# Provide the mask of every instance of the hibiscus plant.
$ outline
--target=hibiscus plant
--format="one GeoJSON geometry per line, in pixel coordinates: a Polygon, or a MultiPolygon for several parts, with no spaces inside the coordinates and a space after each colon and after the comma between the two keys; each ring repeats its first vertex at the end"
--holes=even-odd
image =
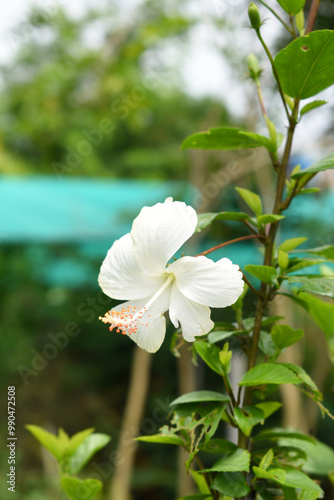
{"type": "Polygon", "coordinates": [[[272,301],[283,295],[295,305],[304,308],[325,329],[325,315],[333,315],[332,303],[327,302],[334,294],[334,278],[329,266],[319,267],[329,271],[316,274],[303,270],[315,263],[325,264],[334,259],[334,246],[298,249],[307,238],[297,237],[278,243],[277,232],[286,211],[297,195],[311,196],[315,189],[306,186],[318,172],[334,168],[334,151],[304,170],[291,164],[292,143],[296,127],[305,115],[326,102],[312,99],[301,107],[302,100],[311,98],[334,83],[334,31],[326,30],[313,31],[319,0],[313,0],[307,24],[303,12],[305,0],[278,0],[279,8],[286,12],[278,13],[273,7],[260,0],[286,29],[291,40],[274,57],[262,37],[260,12],[255,4],[248,6],[250,23],[270,62],[273,77],[286,119],[286,135],[278,133],[267,113],[261,88],[262,70],[256,57],[251,54],[248,59],[249,76],[254,82],[267,135],[262,135],[240,128],[222,127],[195,134],[184,140],[183,149],[216,149],[225,150],[262,147],[268,152],[268,160],[276,174],[276,192],[271,213],[263,213],[262,201],[258,194],[242,188],[236,189],[249,208],[248,213],[228,212],[197,214],[193,208],[182,202],[169,198],[151,207],[144,207],[133,223],[131,231],[113,244],[102,265],[99,280],[102,290],[110,297],[124,302],[110,310],[101,318],[110,328],[126,335],[142,348],[150,352],[156,352],[164,340],[166,328],[166,311],[182,342],[192,343],[194,351],[221,380],[224,391],[205,390],[182,395],[173,402],[170,424],[152,436],[142,436],[140,440],[181,446],[189,453],[186,466],[198,485],[199,494],[183,498],[193,499],[252,498],[264,499],[311,500],[324,497],[323,481],[326,476],[334,478],[334,452],[326,445],[296,429],[271,428],[269,417],[282,406],[276,391],[281,384],[292,384],[314,401],[325,418],[334,418],[322,403],[322,394],[306,371],[298,365],[280,361],[280,354],[303,337],[303,330],[290,327],[287,320],[270,314],[272,301]],[[205,255],[228,243],[223,243],[196,256],[183,256],[171,261],[177,251],[192,235],[213,223],[226,220],[239,221],[249,233],[238,240],[253,238],[263,250],[263,265],[248,264],[243,270],[226,258],[215,261],[205,255]],[[232,352],[226,339],[233,338],[246,355],[248,367],[235,392],[230,381],[232,352]],[[224,308],[232,305],[236,315],[236,323],[212,323],[210,308],[224,308]],[[257,296],[253,315],[243,318],[243,303],[247,293],[257,296]],[[225,424],[238,429],[238,439],[235,443],[221,437],[225,424]],[[321,467],[313,466],[321,456],[325,457],[321,467]],[[208,459],[208,453],[215,454],[216,458],[208,459]],[[204,465],[200,456],[204,453],[204,465]]]}

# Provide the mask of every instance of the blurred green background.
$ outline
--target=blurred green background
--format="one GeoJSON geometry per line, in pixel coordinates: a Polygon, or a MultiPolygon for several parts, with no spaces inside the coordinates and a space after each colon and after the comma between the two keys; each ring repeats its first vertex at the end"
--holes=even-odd
{"type": "MultiPolygon", "coordinates": [[[[43,426],[53,431],[62,426],[70,435],[88,426],[112,436],[112,443],[100,453],[87,473],[98,472],[99,464],[111,464],[104,478],[104,499],[111,500],[107,493],[116,461],[109,458],[116,449],[128,387],[134,344],[122,335],[111,334],[97,318],[114,304],[99,291],[97,277],[102,260],[114,240],[129,230],[142,205],[151,205],[170,196],[187,201],[200,211],[244,209],[233,188],[237,184],[260,192],[269,211],[272,203],[274,185],[267,158],[261,151],[236,153],[182,152],[180,146],[186,135],[220,125],[240,125],[255,129],[259,116],[253,87],[246,77],[246,55],[259,49],[247,26],[247,1],[213,1],[206,4],[194,1],[150,0],[123,5],[116,1],[84,9],[81,16],[71,16],[61,2],[31,9],[29,16],[10,34],[15,47],[12,57],[1,65],[0,136],[0,242],[1,299],[0,376],[1,392],[4,396],[8,385],[17,386],[17,498],[24,500],[57,499],[60,495],[52,480],[53,466],[23,426],[27,423],[43,426]],[[204,92],[205,81],[210,91],[204,92]]],[[[171,448],[141,444],[137,450],[132,486],[134,500],[175,499],[178,481],[176,451],[171,448]]],[[[333,177],[322,176],[319,181],[324,193],[312,199],[297,201],[291,209],[291,223],[283,226],[283,236],[310,235],[313,246],[332,243],[333,177]]],[[[177,360],[170,354],[168,338],[159,352],[153,356],[148,397],[140,432],[155,433],[166,421],[169,403],[178,395],[177,360]]],[[[297,321],[308,323],[310,346],[303,345],[300,355],[306,366],[318,374],[328,408],[334,410],[333,373],[324,342],[314,342],[323,334],[298,311],[290,311],[297,321]],[[324,360],[320,370],[318,360],[324,360]]],[[[312,150],[307,134],[298,136],[295,162],[305,166],[330,144],[333,122],[329,121],[320,139],[315,137],[312,150]]],[[[190,252],[246,234],[236,223],[214,226],[211,232],[194,239],[190,252]]],[[[261,256],[253,243],[230,247],[223,253],[240,265],[260,261],[261,256]]],[[[330,420],[320,421],[318,412],[304,428],[334,446],[330,420]]],[[[278,103],[271,99],[270,72],[264,61],[269,115],[285,131],[278,103]]],[[[334,2],[325,2],[317,27],[333,27],[334,2]]],[[[214,388],[218,381],[199,366],[196,377],[198,387],[214,388]]],[[[1,498],[8,498],[5,480],[7,451],[1,448],[1,498]]],[[[311,138],[315,127],[328,116],[317,110],[317,122],[305,122],[311,138]]],[[[271,43],[279,47],[283,36],[278,29],[271,43]]],[[[214,317],[234,320],[230,310],[214,317]]],[[[6,414],[5,395],[0,403],[2,415],[6,414]]],[[[250,313],[254,297],[250,296],[246,313],[250,313]]],[[[2,419],[1,429],[6,434],[6,420],[2,419]]]]}

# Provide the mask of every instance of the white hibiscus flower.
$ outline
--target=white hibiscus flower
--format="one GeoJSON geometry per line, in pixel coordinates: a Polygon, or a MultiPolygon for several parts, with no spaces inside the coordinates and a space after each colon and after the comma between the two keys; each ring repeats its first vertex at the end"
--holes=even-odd
{"type": "Polygon", "coordinates": [[[243,292],[242,272],[229,259],[223,258],[215,262],[203,256],[193,257],[182,257],[168,265],[168,262],[175,253],[194,232],[197,224],[197,215],[194,209],[182,202],[175,201],[168,197],[164,203],[159,203],[151,207],[144,207],[133,223],[131,232],[114,242],[102,264],[98,280],[104,293],[114,299],[127,301],[111,309],[101,320],[106,323],[110,323],[110,330],[116,329],[127,335],[142,348],[149,352],[156,352],[160,347],[165,337],[166,325],[164,314],[168,309],[170,320],[176,328],[180,325],[184,339],[191,342],[198,336],[206,334],[213,328],[214,324],[210,318],[210,307],[220,308],[232,305],[243,292]]]}

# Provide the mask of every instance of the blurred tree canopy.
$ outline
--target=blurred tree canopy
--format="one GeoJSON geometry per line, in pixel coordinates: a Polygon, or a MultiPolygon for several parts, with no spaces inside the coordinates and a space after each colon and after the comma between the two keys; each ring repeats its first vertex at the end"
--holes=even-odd
{"type": "Polygon", "coordinates": [[[1,67],[3,84],[0,114],[2,149],[1,171],[5,173],[32,173],[83,176],[185,178],[187,168],[185,155],[180,152],[180,144],[184,137],[199,128],[204,117],[213,110],[220,120],[227,121],[227,115],[222,105],[211,99],[191,99],[181,88],[178,68],[194,21],[181,14],[176,2],[161,2],[149,0],[136,9],[131,19],[123,19],[116,4],[107,11],[91,10],[78,19],[71,18],[61,8],[51,16],[35,9],[31,12],[28,25],[30,29],[18,27],[13,36],[17,49],[15,60],[1,67]]]}

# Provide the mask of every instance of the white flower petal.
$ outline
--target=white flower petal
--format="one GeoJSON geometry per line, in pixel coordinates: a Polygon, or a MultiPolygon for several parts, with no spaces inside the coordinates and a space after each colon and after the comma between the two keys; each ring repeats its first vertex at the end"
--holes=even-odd
{"type": "Polygon", "coordinates": [[[148,297],[144,299],[127,301],[115,307],[107,313],[106,317],[111,316],[116,320],[116,322],[110,324],[117,330],[121,330],[123,334],[128,335],[138,346],[147,351],[152,353],[157,351],[160,347],[165,337],[166,324],[164,312],[168,310],[170,299],[170,293],[171,287],[168,287],[146,311],[142,309],[147,304],[151,297],[148,297]],[[124,324],[124,320],[128,320],[128,324],[124,324]],[[121,320],[117,323],[117,317],[121,320]],[[138,317],[133,316],[139,313],[138,317]]]}
{"type": "Polygon", "coordinates": [[[180,323],[182,330],[182,334],[185,340],[192,343],[195,339],[195,336],[205,335],[207,333],[213,328],[214,324],[210,318],[210,314],[211,312],[209,307],[197,303],[187,298],[180,292],[174,283],[171,294],[170,308],[169,311],[170,318],[175,327],[178,327],[178,323],[180,323]]]}
{"type": "Polygon", "coordinates": [[[172,201],[172,198],[168,198],[164,203],[159,203],[151,207],[144,207],[133,223],[131,234],[134,244],[133,251],[138,264],[144,273],[151,275],[159,275],[164,272],[166,264],[173,255],[194,232],[197,224],[197,215],[194,209],[182,202],[172,201]]]}
{"type": "Polygon", "coordinates": [[[153,294],[161,286],[164,281],[164,277],[150,276],[144,274],[137,264],[132,251],[133,244],[130,232],[118,240],[116,240],[108,252],[101,268],[98,280],[100,286],[105,294],[111,297],[119,300],[132,299],[138,299],[153,294]]]}
{"type": "Polygon", "coordinates": [[[184,257],[172,263],[166,270],[169,273],[173,273],[175,277],[175,283],[178,289],[188,298],[198,303],[212,307],[224,307],[232,305],[242,293],[244,285],[242,278],[242,274],[239,270],[238,266],[233,264],[229,259],[225,258],[215,262],[203,256],[198,257],[184,257]]]}

